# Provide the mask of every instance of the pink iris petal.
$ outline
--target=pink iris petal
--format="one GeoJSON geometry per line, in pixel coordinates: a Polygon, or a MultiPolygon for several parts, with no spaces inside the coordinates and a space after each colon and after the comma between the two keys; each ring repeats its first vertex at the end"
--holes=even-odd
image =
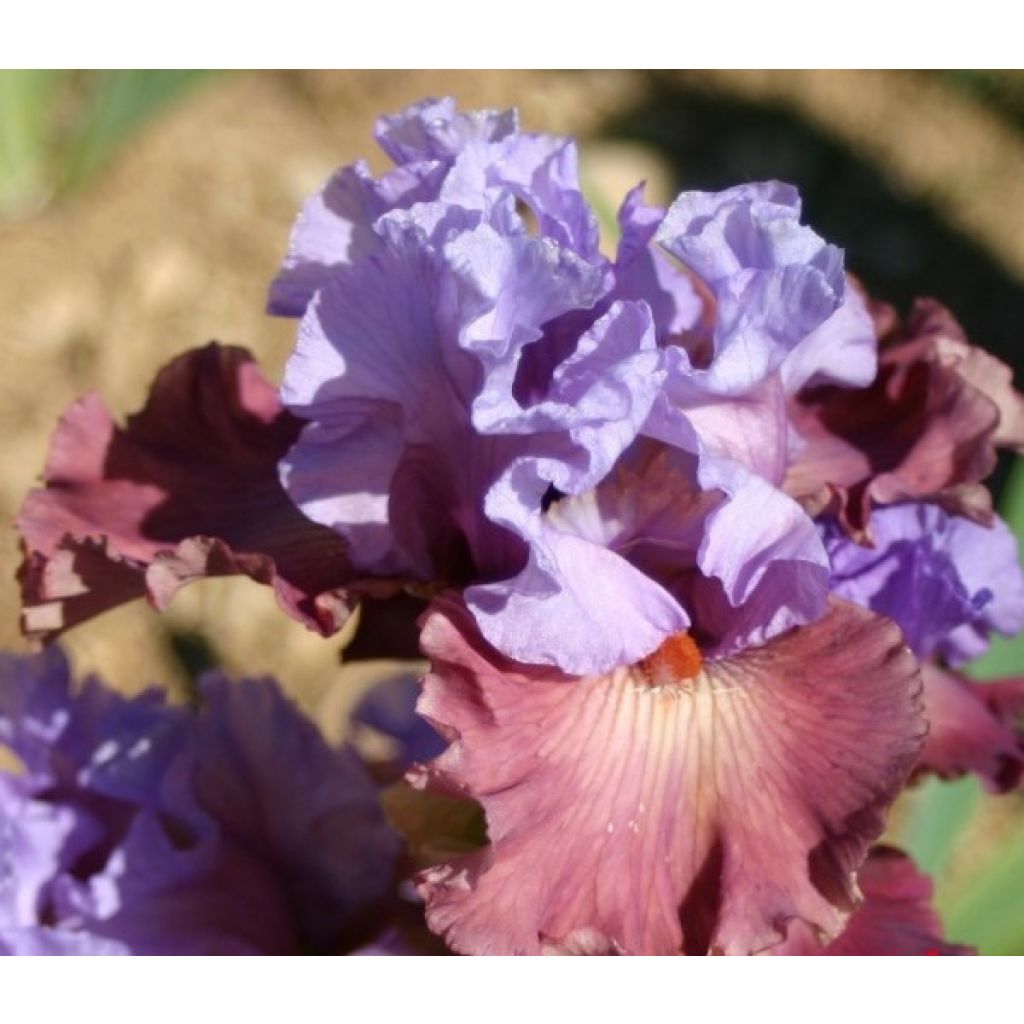
{"type": "Polygon", "coordinates": [[[896,849],[881,846],[873,849],[858,874],[858,884],[865,900],[854,912],[842,934],[828,945],[823,945],[802,925],[795,926],[786,942],[771,951],[777,955],[882,956],[971,955],[975,951],[967,947],[948,943],[943,940],[941,920],[931,905],[933,887],[931,880],[918,870],[910,858],[896,849]]]}
{"type": "Polygon", "coordinates": [[[975,772],[991,792],[1007,792],[1019,786],[1024,779],[1024,678],[1008,679],[990,683],[977,683],[931,664],[925,664],[922,671],[929,733],[921,758],[921,767],[946,778],[958,777],[968,772],[975,772]]]}
{"type": "Polygon", "coordinates": [[[350,609],[344,586],[351,578],[345,543],[331,531],[311,522],[293,505],[277,479],[277,463],[295,440],[301,424],[280,406],[276,394],[247,351],[212,344],[177,357],[157,376],[145,408],[119,428],[96,395],[87,396],[71,407],[56,430],[45,474],[45,488],[30,493],[17,520],[26,556],[20,572],[26,632],[48,637],[118,604],[145,595],[159,608],[164,608],[182,585],[198,577],[243,574],[272,586],[282,607],[295,618],[326,635],[341,627],[350,609]]]}
{"type": "Polygon", "coordinates": [[[582,679],[550,669],[518,665],[500,656],[481,639],[468,612],[453,599],[440,599],[426,618],[421,641],[433,667],[419,708],[452,742],[447,752],[413,776],[414,781],[473,796],[486,811],[490,846],[470,856],[430,868],[419,877],[430,926],[460,953],[527,954],[597,946],[629,954],[708,953],[749,954],[778,944],[796,919],[828,938],[839,933],[856,902],[854,874],[883,825],[882,816],[915,762],[924,734],[918,667],[891,622],[839,601],[823,620],[729,659],[707,664],[687,681],[637,667],[582,679]]]}
{"type": "Polygon", "coordinates": [[[887,307],[874,309],[881,339],[879,375],[869,389],[862,393],[829,386],[807,390],[792,401],[788,412],[801,439],[801,451],[790,468],[784,486],[814,515],[830,511],[849,534],[862,542],[871,537],[869,517],[873,507],[928,498],[961,515],[987,523],[991,516],[991,499],[980,483],[993,470],[998,446],[1024,451],[1024,398],[1013,389],[1011,371],[997,359],[970,345],[960,326],[946,309],[932,300],[919,300],[904,326],[887,307]]]}

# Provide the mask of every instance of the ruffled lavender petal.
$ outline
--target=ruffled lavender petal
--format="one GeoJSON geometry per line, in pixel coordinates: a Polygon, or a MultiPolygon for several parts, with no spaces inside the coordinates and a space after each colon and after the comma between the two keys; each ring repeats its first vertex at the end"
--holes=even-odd
{"type": "MultiPolygon", "coordinates": [[[[580,190],[576,146],[570,139],[518,133],[515,110],[458,113],[454,100],[447,98],[416,103],[397,115],[378,119],[377,140],[398,166],[376,180],[362,161],[337,171],[319,192],[306,201],[292,232],[288,253],[269,290],[268,311],[276,315],[303,316],[315,292],[328,282],[338,268],[353,263],[380,248],[379,221],[387,215],[421,206],[419,216],[440,224],[455,211],[484,211],[512,196],[535,218],[543,234],[595,264],[603,263],[598,247],[599,235],[596,219],[580,190]]],[[[522,227],[522,219],[512,212],[511,219],[522,227]]]]}
{"type": "Polygon", "coordinates": [[[387,223],[387,244],[371,258],[339,272],[319,294],[302,325],[299,346],[286,371],[283,399],[296,413],[312,421],[282,464],[282,480],[307,516],[343,534],[361,571],[453,580],[513,573],[522,563],[521,543],[504,527],[538,514],[549,484],[567,493],[587,488],[604,476],[644,423],[661,385],[660,363],[646,306],[639,303],[616,303],[582,335],[575,350],[555,368],[542,393],[524,405],[514,395],[523,350],[540,339],[542,326],[573,308],[594,303],[601,290],[601,273],[571,254],[521,233],[503,237],[487,223],[460,232],[438,249],[411,219],[387,223]],[[495,514],[490,492],[517,461],[526,457],[536,468],[534,487],[505,488],[520,507],[495,514]]]}
{"type": "Polygon", "coordinates": [[[373,229],[375,221],[390,210],[407,208],[415,203],[433,198],[439,191],[443,168],[430,165],[412,168],[396,168],[376,181],[363,161],[336,171],[319,192],[306,200],[293,229],[287,255],[269,290],[267,311],[274,315],[294,317],[302,316],[316,291],[328,281],[337,267],[352,262],[373,251],[379,246],[379,239],[373,229]]]}
{"type": "Polygon", "coordinates": [[[613,298],[643,300],[650,306],[659,342],[667,343],[695,327],[700,319],[704,305],[691,278],[667,258],[654,243],[655,236],[664,219],[665,212],[662,208],[649,205],[643,201],[644,185],[637,185],[625,198],[618,214],[620,237],[614,267],[613,298]]]}
{"type": "Polygon", "coordinates": [[[407,164],[419,161],[439,161],[453,158],[470,142],[496,142],[518,131],[518,118],[515,110],[487,110],[458,113],[455,99],[448,97],[438,99],[428,98],[413,104],[397,114],[378,118],[374,134],[382,149],[398,164],[407,164]]]}
{"type": "Polygon", "coordinates": [[[876,367],[874,331],[861,301],[848,285],[843,271],[842,252],[799,223],[800,199],[794,187],[776,182],[742,185],[717,193],[690,192],[682,194],[671,207],[657,235],[662,245],[708,286],[715,306],[707,369],[694,368],[703,389],[719,395],[742,395],[777,369],[789,394],[810,382],[830,381],[860,387],[872,381],[876,367]]]}
{"type": "Polygon", "coordinates": [[[835,524],[823,528],[833,572],[833,592],[897,621],[909,644],[922,659],[936,654],[959,666],[985,652],[992,631],[1012,635],[1024,627],[1024,579],[1020,566],[1016,539],[1000,519],[987,528],[932,505],[910,504],[877,509],[869,522],[875,545],[868,549],[848,539],[835,524]]]}

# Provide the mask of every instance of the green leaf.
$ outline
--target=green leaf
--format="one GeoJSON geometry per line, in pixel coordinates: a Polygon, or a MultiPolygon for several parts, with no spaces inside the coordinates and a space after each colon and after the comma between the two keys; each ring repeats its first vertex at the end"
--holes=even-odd
{"type": "Polygon", "coordinates": [[[985,955],[1019,955],[1024,949],[1024,821],[1019,821],[1010,836],[977,865],[970,885],[954,899],[946,899],[940,891],[938,906],[946,922],[948,933],[958,941],[972,943],[985,955]]]}
{"type": "Polygon", "coordinates": [[[52,109],[54,97],[67,72],[43,70],[1,70],[0,75],[0,215],[23,212],[44,202],[51,188],[49,160],[53,139],[52,109]]]}
{"type": "Polygon", "coordinates": [[[133,134],[148,119],[213,72],[197,70],[111,70],[97,73],[86,82],[90,88],[84,99],[78,125],[61,159],[60,176],[62,189],[68,190],[78,187],[93,176],[123,142],[133,134]]]}
{"type": "Polygon", "coordinates": [[[980,784],[971,776],[950,783],[932,777],[907,796],[908,812],[896,841],[910,852],[916,862],[926,873],[941,879],[964,832],[970,828],[970,823],[982,801],[983,794],[980,784]]]}

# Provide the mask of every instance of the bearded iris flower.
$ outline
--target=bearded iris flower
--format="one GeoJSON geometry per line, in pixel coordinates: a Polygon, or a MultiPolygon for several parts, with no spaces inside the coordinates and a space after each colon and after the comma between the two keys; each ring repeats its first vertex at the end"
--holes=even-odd
{"type": "Polygon", "coordinates": [[[284,610],[324,633],[337,629],[357,601],[411,593],[421,599],[420,646],[430,662],[419,707],[449,745],[410,771],[411,784],[477,802],[486,816],[486,845],[420,871],[417,882],[432,929],[458,953],[789,954],[963,950],[941,943],[924,880],[902,855],[876,846],[889,806],[913,774],[977,771],[1000,791],[1020,782],[1019,683],[977,689],[951,671],[983,651],[989,634],[1024,627],[1024,588],[1013,538],[994,516],[983,484],[998,446],[1024,447],[1024,406],[1003,366],[973,347],[941,306],[919,305],[906,325],[866,297],[845,272],[842,252],[802,223],[797,190],[776,181],[681,195],[667,211],[646,204],[638,187],[622,203],[615,257],[601,254],[596,220],[581,193],[573,141],[521,133],[514,112],[461,113],[444,100],[423,102],[378,123],[377,139],[396,165],[377,180],[362,163],[338,171],[304,207],[267,304],[272,313],[299,318],[298,341],[277,396],[241,353],[210,348],[165,370],[145,411],[119,430],[94,406],[78,406],[59,429],[45,489],[30,496],[20,519],[28,556],[23,573],[28,629],[45,636],[142,591],[162,605],[180,584],[203,573],[242,572],[274,586],[284,610]],[[198,394],[208,430],[161,443],[198,394]],[[178,468],[213,462],[218,467],[196,492],[178,468]]]}

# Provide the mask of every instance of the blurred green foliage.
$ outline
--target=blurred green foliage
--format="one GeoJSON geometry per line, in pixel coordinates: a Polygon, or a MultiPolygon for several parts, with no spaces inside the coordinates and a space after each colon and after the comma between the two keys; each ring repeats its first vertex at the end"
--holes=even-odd
{"type": "Polygon", "coordinates": [[[45,70],[0,70],[0,219],[31,215],[54,198],[70,193],[88,182],[127,139],[156,114],[212,73],[193,70],[119,70],[88,72],[45,70]]]}

